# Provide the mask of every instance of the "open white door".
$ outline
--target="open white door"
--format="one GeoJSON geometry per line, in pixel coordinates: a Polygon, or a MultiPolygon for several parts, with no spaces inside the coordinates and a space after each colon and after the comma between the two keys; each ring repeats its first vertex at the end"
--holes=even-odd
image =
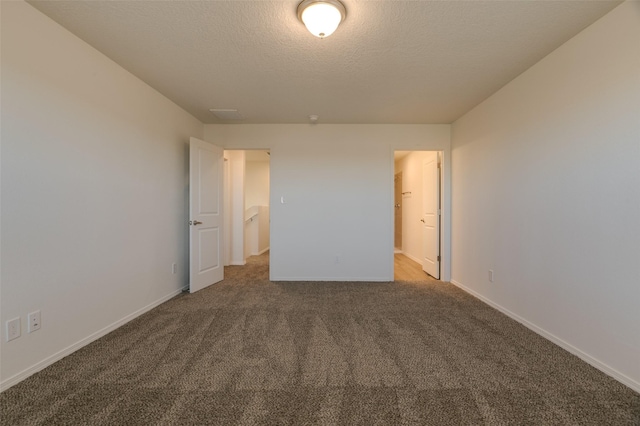
{"type": "Polygon", "coordinates": [[[224,272],[222,238],[223,240],[223,149],[195,138],[190,138],[190,169],[189,204],[190,218],[189,222],[190,230],[190,264],[189,291],[192,293],[222,280],[224,272]]]}
{"type": "Polygon", "coordinates": [[[437,152],[429,152],[423,161],[422,173],[423,183],[422,205],[423,241],[423,270],[436,279],[440,279],[439,226],[440,176],[437,152]]]}

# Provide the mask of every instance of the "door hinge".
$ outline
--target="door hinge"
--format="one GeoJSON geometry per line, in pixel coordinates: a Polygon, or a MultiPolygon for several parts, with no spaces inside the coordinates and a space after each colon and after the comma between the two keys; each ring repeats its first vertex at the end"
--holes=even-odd
{"type": "Polygon", "coordinates": [[[439,262],[441,258],[440,258],[439,254],[437,257],[437,261],[439,262]]]}

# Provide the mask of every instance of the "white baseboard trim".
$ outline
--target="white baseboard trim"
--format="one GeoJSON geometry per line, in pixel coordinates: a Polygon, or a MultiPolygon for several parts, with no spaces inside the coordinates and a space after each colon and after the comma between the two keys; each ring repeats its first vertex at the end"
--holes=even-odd
{"type": "Polygon", "coordinates": [[[404,252],[402,254],[415,262],[421,265],[422,265],[422,260],[409,254],[409,253],[404,252]]]}
{"type": "Polygon", "coordinates": [[[525,319],[458,282],[451,279],[451,283],[485,303],[503,313],[531,330],[564,349],[606,374],[635,391],[640,393],[640,383],[586,353],[560,338],[525,319]]]}
{"type": "Polygon", "coordinates": [[[115,322],[92,334],[71,345],[18,373],[0,382],[0,392],[4,391],[14,385],[60,360],[87,345],[111,332],[139,316],[147,312],[179,294],[187,287],[178,289],[115,322]]]}
{"type": "Polygon", "coordinates": [[[314,281],[323,282],[393,282],[393,278],[389,279],[377,277],[310,277],[270,277],[270,281],[288,281],[311,282],[316,282],[314,281]]]}
{"type": "Polygon", "coordinates": [[[263,254],[268,251],[269,251],[270,247],[268,247],[260,251],[256,252],[250,254],[250,256],[259,256],[263,254]]]}

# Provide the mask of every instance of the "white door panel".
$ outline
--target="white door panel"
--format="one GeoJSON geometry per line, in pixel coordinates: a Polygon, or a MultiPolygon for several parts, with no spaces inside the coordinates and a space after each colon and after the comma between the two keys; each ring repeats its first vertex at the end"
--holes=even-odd
{"type": "Polygon", "coordinates": [[[423,160],[422,174],[423,182],[422,207],[423,241],[423,270],[430,275],[437,279],[440,279],[439,242],[439,210],[440,188],[438,160],[438,152],[430,152],[428,156],[423,160]]]}
{"type": "Polygon", "coordinates": [[[218,267],[219,266],[218,259],[218,253],[219,249],[218,245],[220,240],[219,229],[215,228],[211,228],[207,229],[196,229],[200,254],[200,258],[198,264],[198,274],[202,274],[218,267]]]}
{"type": "Polygon", "coordinates": [[[192,137],[190,143],[190,185],[189,189],[190,197],[190,266],[189,291],[194,292],[222,280],[224,271],[222,259],[222,233],[223,217],[222,213],[223,153],[223,149],[192,137]]]}

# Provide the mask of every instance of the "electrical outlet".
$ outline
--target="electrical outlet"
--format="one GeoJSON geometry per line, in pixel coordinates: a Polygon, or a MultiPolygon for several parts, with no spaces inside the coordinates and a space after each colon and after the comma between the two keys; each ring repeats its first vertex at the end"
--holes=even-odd
{"type": "Polygon", "coordinates": [[[177,265],[178,264],[174,263],[172,265],[172,274],[176,274],[177,272],[177,265]]]}
{"type": "Polygon", "coordinates": [[[490,282],[494,282],[494,271],[490,269],[488,272],[488,278],[490,282]]]}
{"type": "Polygon", "coordinates": [[[10,341],[20,337],[21,333],[21,322],[19,317],[6,321],[6,342],[10,341]]]}
{"type": "Polygon", "coordinates": [[[41,327],[41,315],[40,311],[35,311],[28,314],[28,333],[30,333],[39,330],[41,327]]]}

